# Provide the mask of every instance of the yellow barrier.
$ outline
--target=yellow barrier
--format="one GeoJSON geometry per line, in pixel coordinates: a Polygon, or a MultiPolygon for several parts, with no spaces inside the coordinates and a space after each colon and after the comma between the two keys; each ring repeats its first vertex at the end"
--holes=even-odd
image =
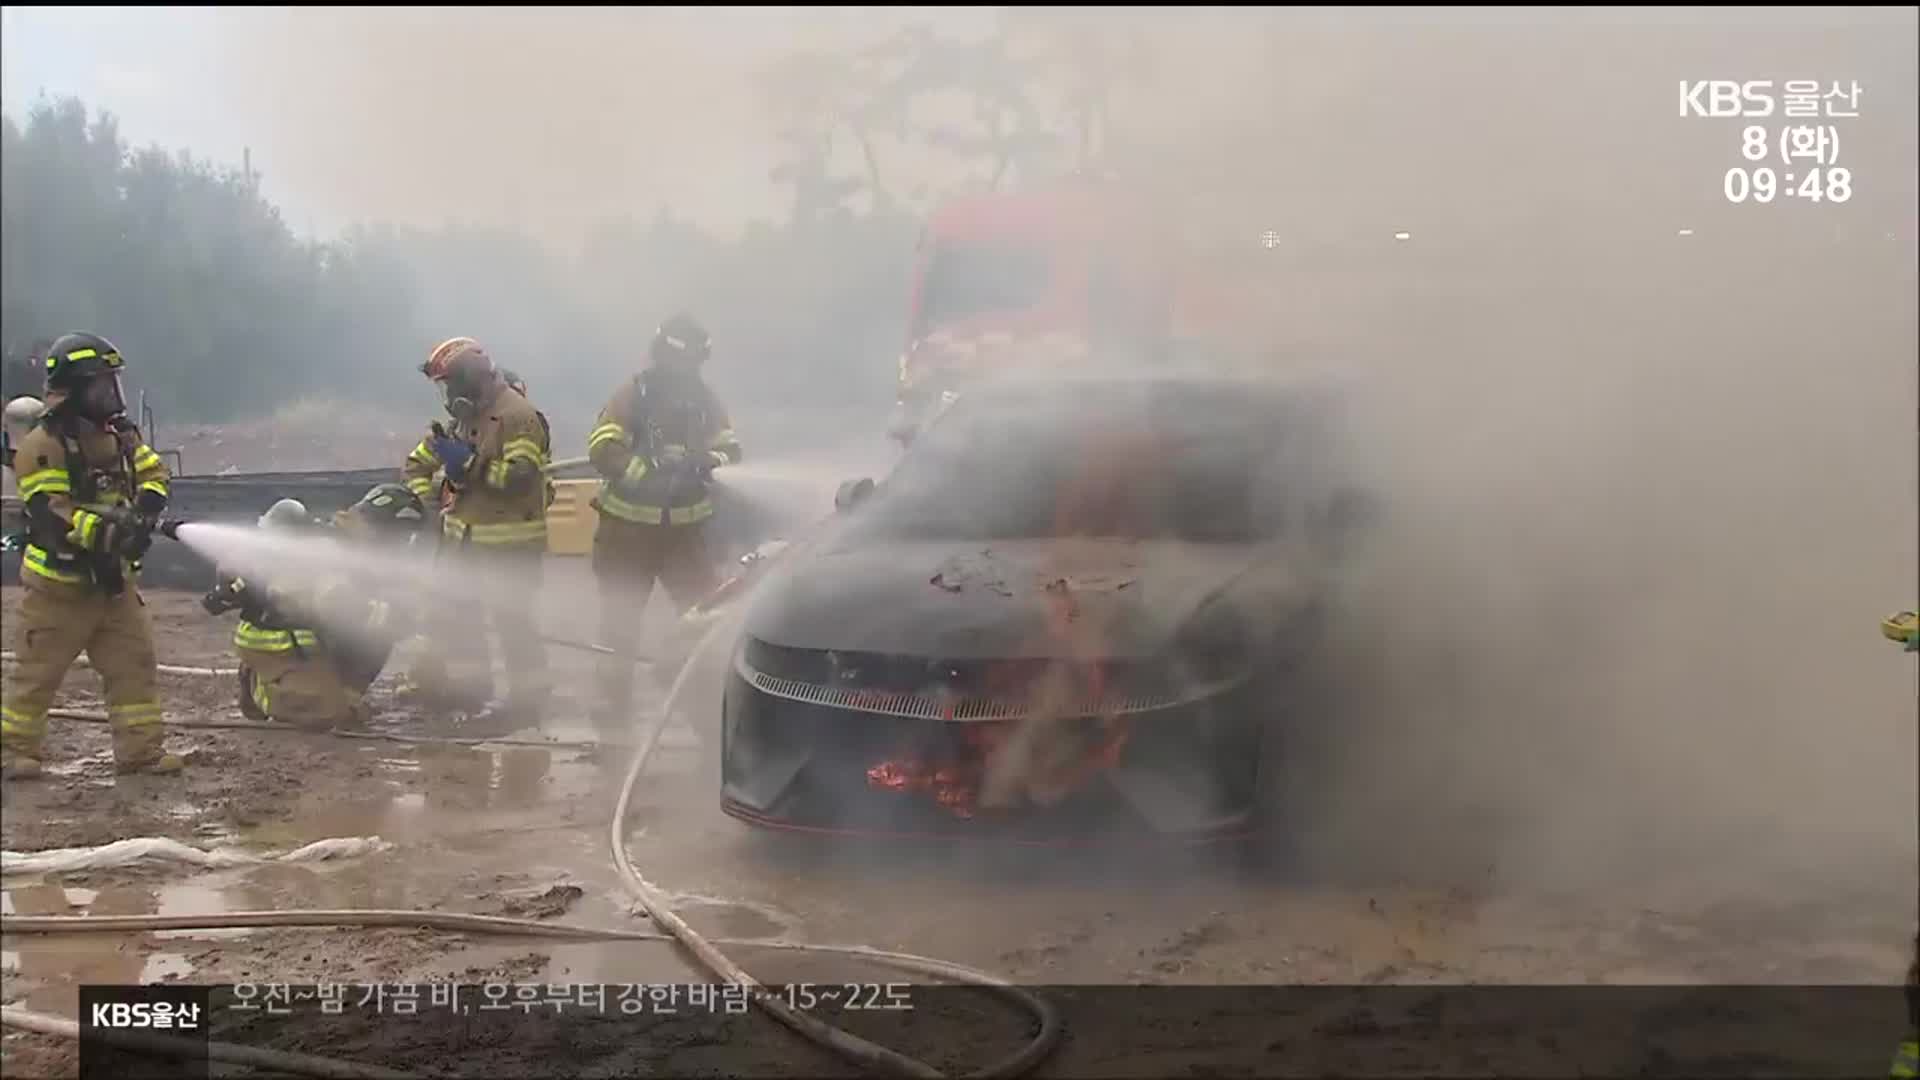
{"type": "Polygon", "coordinates": [[[590,555],[599,515],[589,504],[599,485],[596,479],[566,479],[554,481],[555,500],[547,513],[549,554],[565,556],[590,555]]]}

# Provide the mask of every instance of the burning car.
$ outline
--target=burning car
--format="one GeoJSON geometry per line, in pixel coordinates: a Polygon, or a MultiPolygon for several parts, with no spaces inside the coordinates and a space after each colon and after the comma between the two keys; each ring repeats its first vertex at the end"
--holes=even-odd
{"type": "Polygon", "coordinates": [[[970,389],[928,426],[883,481],[843,484],[836,513],[818,533],[789,547],[748,600],[722,698],[722,809],[753,824],[812,830],[908,834],[982,834],[1055,843],[1113,833],[1209,838],[1239,833],[1255,821],[1274,714],[1290,673],[1314,644],[1358,496],[1338,475],[1334,399],[1312,388],[1236,378],[1166,373],[1033,376],[970,389]]]}

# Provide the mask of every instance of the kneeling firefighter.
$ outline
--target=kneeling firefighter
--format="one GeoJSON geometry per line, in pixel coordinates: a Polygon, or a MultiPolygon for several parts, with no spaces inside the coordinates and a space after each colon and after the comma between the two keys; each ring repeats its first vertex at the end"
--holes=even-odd
{"type": "MultiPolygon", "coordinates": [[[[273,720],[316,730],[358,727],[357,701],[339,683],[330,649],[317,627],[319,616],[312,601],[315,592],[304,580],[308,573],[295,569],[279,579],[252,569],[242,573],[226,566],[218,568],[216,586],[201,599],[204,609],[215,616],[237,608],[242,615],[232,638],[239,664],[239,702],[242,713],[257,721],[273,720]]],[[[317,535],[318,525],[302,502],[284,498],[275,503],[257,522],[260,529],[290,536],[317,535]]]]}
{"type": "Polygon", "coordinates": [[[546,513],[555,493],[546,475],[551,451],[546,419],[525,396],[510,385],[484,349],[471,339],[455,338],[436,347],[420,370],[439,388],[452,425],[433,424],[427,437],[411,453],[404,470],[408,487],[424,499],[437,494],[440,505],[439,560],[445,571],[433,604],[438,620],[434,648],[415,669],[416,680],[426,697],[469,712],[493,689],[485,624],[490,622],[499,638],[509,684],[504,708],[489,709],[482,723],[538,724],[549,702],[551,687],[544,646],[536,630],[533,609],[547,543],[546,513]]]}
{"type": "Polygon", "coordinates": [[[601,411],[589,436],[588,454],[604,481],[592,504],[599,516],[592,554],[592,570],[602,585],[599,626],[600,641],[619,655],[601,662],[594,722],[602,737],[619,744],[632,722],[633,662],[639,632],[637,617],[657,580],[663,582],[675,606],[683,613],[713,592],[719,583],[703,538],[703,527],[714,511],[707,490],[715,468],[740,462],[743,453],[725,408],[700,372],[712,349],[707,331],[691,317],[680,313],[661,326],[651,341],[648,367],[619,387],[601,411]]]}
{"type": "Polygon", "coordinates": [[[11,778],[40,774],[48,709],[74,660],[84,651],[104,681],[116,768],[120,773],[179,771],[183,759],[166,752],[156,684],[157,664],[148,613],[136,585],[138,571],[168,499],[168,470],[128,417],[119,378],[125,360],[113,343],[90,333],[70,333],[49,344],[43,361],[46,374],[45,411],[14,448],[12,465],[30,529],[22,564],[23,601],[11,624],[18,665],[0,703],[0,772],[11,778]]]}
{"type": "MultiPolygon", "coordinates": [[[[351,730],[365,726],[364,693],[384,667],[394,645],[410,620],[383,600],[365,597],[362,584],[331,568],[290,581],[250,579],[222,570],[220,583],[202,601],[213,615],[238,608],[242,616],[233,638],[240,661],[241,708],[248,716],[315,730],[351,730]]],[[[383,541],[410,512],[414,529],[424,516],[417,500],[403,486],[378,485],[355,506],[335,516],[343,534],[357,541],[383,541]]],[[[319,533],[320,525],[297,500],[282,499],[260,519],[260,527],[293,535],[319,533]]]]}

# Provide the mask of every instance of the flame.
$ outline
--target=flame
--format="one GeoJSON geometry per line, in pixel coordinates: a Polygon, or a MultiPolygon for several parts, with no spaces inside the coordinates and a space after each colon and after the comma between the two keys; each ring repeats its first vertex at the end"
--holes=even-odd
{"type": "MultiPolygon", "coordinates": [[[[1070,576],[1071,540],[1062,540],[1058,572],[1042,590],[1045,613],[1040,637],[1025,653],[1053,658],[1036,680],[1029,663],[1006,663],[989,671],[985,690],[991,697],[1024,699],[1030,705],[1025,720],[967,723],[962,734],[966,750],[962,761],[935,763],[906,753],[871,767],[867,773],[870,786],[903,793],[923,793],[959,817],[971,818],[981,809],[1009,809],[1024,804],[1053,805],[1085,787],[1100,772],[1118,766],[1130,736],[1124,719],[1107,710],[1109,675],[1105,633],[1096,620],[1083,618],[1070,576]],[[1078,723],[1090,703],[1097,725],[1090,738],[1078,723]]],[[[1081,532],[1129,535],[1129,525],[1143,509],[1142,486],[1161,459],[1162,448],[1151,438],[1120,436],[1081,455],[1082,467],[1065,482],[1057,512],[1056,536],[1069,537],[1081,532]]]]}

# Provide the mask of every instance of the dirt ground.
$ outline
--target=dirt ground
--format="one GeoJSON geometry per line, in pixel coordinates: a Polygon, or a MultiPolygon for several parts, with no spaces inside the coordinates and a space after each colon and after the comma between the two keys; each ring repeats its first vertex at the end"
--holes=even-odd
{"type": "MultiPolygon", "coordinates": [[[[639,788],[627,843],[637,865],[702,931],[734,938],[865,944],[975,965],[1023,983],[1237,985],[1899,983],[1913,908],[1904,873],[1889,872],[1885,891],[1798,880],[1732,895],[1708,879],[1649,880],[1615,892],[1529,893],[1466,882],[1301,883],[1256,879],[1209,858],[1134,851],[1114,855],[843,847],[758,834],[721,815],[699,752],[668,742],[639,788]]],[[[289,733],[177,730],[172,739],[191,764],[182,777],[114,778],[104,725],[53,720],[48,778],[6,789],[0,836],[6,851],[32,851],[149,836],[277,854],[323,838],[379,836],[391,849],[345,860],[209,871],[175,866],[6,878],[5,914],[161,914],[285,908],[397,908],[545,917],[581,926],[643,927],[609,863],[607,825],[618,772],[571,749],[445,747],[289,733]]],[[[398,930],[287,929],[5,938],[3,998],[12,1005],[72,1016],[79,983],[707,982],[676,949],[652,943],[573,943],[398,930]]],[[[354,1014],[245,1021],[249,1041],[406,1067],[530,1069],[577,1075],[669,1068],[676,1073],[754,1075],[849,1073],[763,1016],[652,1018],[644,1039],[618,1017],[409,1025],[354,1014]]],[[[1195,997],[1151,1023],[1126,1027],[1069,992],[1063,1006],[1078,1027],[1042,1075],[1267,1073],[1285,1045],[1318,1046],[1332,1023],[1347,1046],[1414,1045],[1407,1069],[1444,1052],[1468,1071],[1489,1067],[1454,1036],[1360,1023],[1344,1005],[1282,1039],[1270,1007],[1195,997]]],[[[975,1067],[1018,1046],[1024,1021],[975,994],[911,1018],[851,1017],[848,1023],[948,1067],[975,1067]]],[[[208,619],[189,593],[149,593],[163,664],[229,666],[230,619],[208,619]]],[[[842,958],[737,947],[731,952],[767,983],[907,979],[842,958]]],[[[230,680],[166,675],[165,706],[171,720],[239,720],[230,680]]],[[[8,1031],[1,1046],[7,1076],[71,1075],[73,1044],[8,1031]]],[[[420,731],[420,721],[392,704],[388,676],[376,685],[377,731],[420,731]]],[[[585,739],[576,702],[565,689],[546,736],[585,739]]],[[[98,678],[77,669],[60,704],[98,709],[98,678]]],[[[1532,1047],[1512,1024],[1486,1037],[1532,1047]]],[[[1688,1065],[1723,1073],[1732,1066],[1696,1057],[1688,1065]]],[[[555,650],[562,671],[587,670],[555,650]]]]}

